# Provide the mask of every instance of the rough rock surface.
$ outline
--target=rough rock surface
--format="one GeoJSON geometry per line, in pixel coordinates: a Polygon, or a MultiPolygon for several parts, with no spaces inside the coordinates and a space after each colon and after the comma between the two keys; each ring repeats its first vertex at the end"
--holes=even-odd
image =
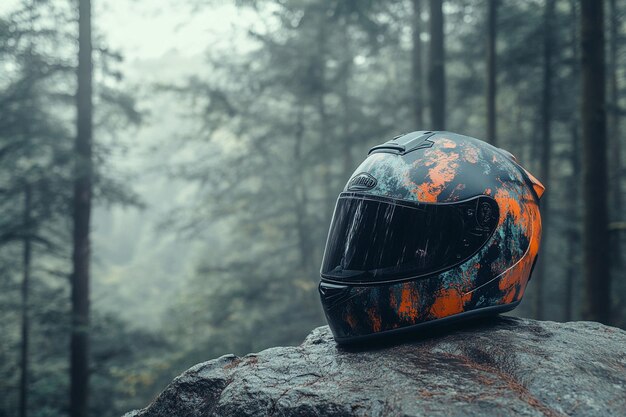
{"type": "Polygon", "coordinates": [[[427,335],[350,348],[340,347],[334,343],[328,327],[316,328],[299,347],[278,347],[242,357],[228,355],[195,366],[177,378],[147,408],[125,414],[129,417],[261,416],[572,416],[626,416],[626,331],[591,322],[554,323],[504,317],[496,317],[427,335]]]}

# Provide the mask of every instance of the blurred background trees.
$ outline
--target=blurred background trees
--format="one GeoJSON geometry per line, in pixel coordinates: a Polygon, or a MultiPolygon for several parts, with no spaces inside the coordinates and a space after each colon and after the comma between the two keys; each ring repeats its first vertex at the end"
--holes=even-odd
{"type": "Polygon", "coordinates": [[[488,140],[511,152],[548,187],[542,204],[545,238],[540,261],[524,301],[514,314],[552,320],[598,319],[626,329],[625,218],[623,211],[625,173],[623,152],[625,6],[618,1],[536,0],[405,0],[373,1],[267,0],[220,3],[200,0],[148,2],[153,13],[133,15],[121,6],[104,7],[92,0],[93,31],[80,32],[92,38],[92,64],[79,60],[79,4],[79,0],[12,0],[0,8],[0,308],[0,416],[117,415],[148,402],[174,376],[195,363],[227,353],[242,354],[275,345],[297,344],[313,327],[324,324],[316,289],[322,250],[336,196],[369,148],[402,132],[443,128],[488,140]],[[89,245],[91,239],[91,311],[79,305],[80,320],[72,321],[73,245],[82,253],[89,245]],[[71,332],[90,337],[77,344],[83,358],[77,387],[90,387],[76,392],[70,405],[70,357],[71,332]],[[203,28],[193,36],[182,37],[174,24],[142,32],[144,23],[174,14],[184,26],[203,28]],[[93,87],[79,103],[93,102],[93,121],[77,129],[77,121],[89,119],[88,104],[76,105],[79,79],[93,78],[93,87]],[[76,208],[75,183],[93,197],[92,207],[76,208]],[[93,127],[93,151],[79,145],[87,136],[93,127]],[[233,27],[206,32],[228,17],[233,27]],[[141,59],[141,48],[159,51],[141,59]],[[93,191],[84,188],[86,171],[93,191]],[[83,171],[85,156],[93,168],[83,171]]]}

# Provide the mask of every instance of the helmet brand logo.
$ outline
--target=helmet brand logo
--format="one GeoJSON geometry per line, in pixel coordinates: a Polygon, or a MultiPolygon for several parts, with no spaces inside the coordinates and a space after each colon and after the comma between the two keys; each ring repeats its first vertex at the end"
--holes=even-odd
{"type": "Polygon", "coordinates": [[[362,191],[369,190],[375,187],[378,181],[371,175],[367,173],[360,173],[351,179],[348,185],[347,189],[350,191],[362,191]]]}

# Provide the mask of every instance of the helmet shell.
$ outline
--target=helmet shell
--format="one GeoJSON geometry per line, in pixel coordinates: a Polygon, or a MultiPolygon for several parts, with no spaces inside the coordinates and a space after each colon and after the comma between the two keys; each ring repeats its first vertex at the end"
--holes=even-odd
{"type": "Polygon", "coordinates": [[[538,253],[541,234],[541,219],[539,209],[539,200],[544,189],[538,181],[518,164],[513,156],[507,152],[477,139],[448,132],[412,132],[373,148],[365,161],[357,168],[344,189],[397,201],[406,201],[429,204],[448,204],[482,196],[492,197],[497,203],[499,211],[498,223],[492,235],[472,257],[450,269],[427,276],[397,282],[368,285],[346,285],[328,282],[322,277],[320,292],[326,317],[337,341],[346,342],[369,336],[473,314],[510,310],[520,302],[529,279],[538,253]]]}

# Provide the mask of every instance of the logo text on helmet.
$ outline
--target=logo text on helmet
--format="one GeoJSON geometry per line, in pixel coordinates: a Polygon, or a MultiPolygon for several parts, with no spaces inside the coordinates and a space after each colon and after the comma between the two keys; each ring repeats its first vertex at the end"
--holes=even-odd
{"type": "Polygon", "coordinates": [[[350,191],[362,191],[369,190],[375,187],[377,183],[377,179],[371,175],[367,173],[360,173],[352,178],[349,183],[347,189],[350,191]]]}

